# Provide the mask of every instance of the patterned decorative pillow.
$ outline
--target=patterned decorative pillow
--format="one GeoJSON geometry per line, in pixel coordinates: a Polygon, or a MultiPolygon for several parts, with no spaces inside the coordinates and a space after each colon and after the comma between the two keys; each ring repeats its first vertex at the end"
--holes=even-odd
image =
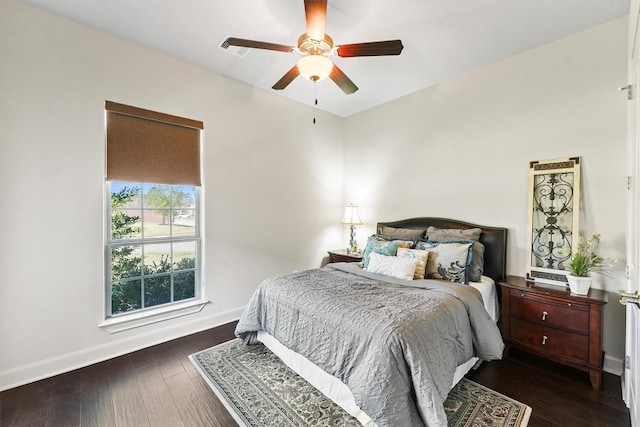
{"type": "Polygon", "coordinates": [[[477,241],[460,241],[457,237],[443,236],[435,236],[435,239],[430,241],[442,243],[472,243],[472,256],[471,265],[468,272],[469,281],[477,282],[481,281],[481,277],[484,271],[484,258],[485,246],[481,243],[477,241]]]}
{"type": "Polygon", "coordinates": [[[373,235],[368,237],[367,244],[363,254],[362,267],[366,269],[368,265],[371,252],[376,252],[384,255],[395,256],[398,247],[412,248],[414,241],[390,240],[378,235],[373,235]]]}
{"type": "Polygon", "coordinates": [[[418,263],[418,259],[406,257],[388,256],[373,252],[371,254],[367,271],[388,276],[406,280],[412,280],[418,263]]]}
{"type": "Polygon", "coordinates": [[[435,242],[423,241],[417,243],[416,249],[427,250],[429,253],[425,275],[425,279],[439,279],[468,284],[468,277],[467,272],[471,262],[472,256],[472,242],[462,243],[441,243],[435,242]]]}
{"type": "Polygon", "coordinates": [[[390,256],[395,256],[398,246],[395,242],[388,240],[382,239],[375,235],[373,235],[368,238],[366,247],[363,254],[362,265],[363,269],[367,269],[371,255],[374,252],[390,256]]]}
{"type": "Polygon", "coordinates": [[[439,229],[435,227],[429,227],[427,233],[427,240],[435,242],[449,242],[460,242],[465,243],[470,240],[474,241],[472,249],[472,264],[468,271],[469,281],[477,282],[481,281],[481,277],[484,271],[484,256],[485,248],[483,244],[478,241],[481,232],[480,228],[469,229],[465,230],[449,229],[439,229]],[[461,238],[461,234],[462,234],[471,238],[461,238]]]}
{"type": "Polygon", "coordinates": [[[423,230],[408,229],[402,228],[397,228],[385,226],[381,226],[379,233],[386,238],[391,240],[396,239],[404,239],[408,240],[415,239],[422,239],[425,235],[425,231],[423,230]]]}
{"type": "Polygon", "coordinates": [[[480,237],[481,232],[481,228],[463,229],[443,229],[432,226],[428,226],[426,233],[426,240],[437,241],[441,237],[452,237],[457,238],[458,241],[467,241],[469,240],[478,241],[480,237]]]}
{"type": "Polygon", "coordinates": [[[428,257],[429,252],[425,250],[402,248],[398,248],[396,256],[399,257],[407,257],[417,259],[418,263],[415,270],[414,279],[417,280],[421,280],[425,278],[426,267],[427,263],[428,257]]]}

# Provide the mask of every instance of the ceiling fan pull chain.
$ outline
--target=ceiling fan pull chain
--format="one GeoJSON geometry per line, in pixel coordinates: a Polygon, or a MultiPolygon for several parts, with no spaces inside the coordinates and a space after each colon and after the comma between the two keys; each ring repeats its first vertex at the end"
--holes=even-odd
{"type": "Polygon", "coordinates": [[[317,97],[317,84],[314,80],[314,111],[313,124],[316,124],[316,114],[318,102],[317,97]]]}

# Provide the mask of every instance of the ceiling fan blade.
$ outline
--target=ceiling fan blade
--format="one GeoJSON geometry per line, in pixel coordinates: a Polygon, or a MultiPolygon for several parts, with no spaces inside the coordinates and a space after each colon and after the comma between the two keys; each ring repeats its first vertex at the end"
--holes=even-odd
{"type": "Polygon", "coordinates": [[[272,89],[276,90],[280,90],[284,89],[300,74],[297,65],[294,65],[281,79],[272,86],[272,89]]]}
{"type": "Polygon", "coordinates": [[[288,46],[274,43],[264,42],[230,37],[225,40],[225,41],[221,46],[226,49],[230,46],[237,46],[242,47],[262,49],[269,50],[287,52],[293,52],[294,48],[292,46],[288,46]]]}
{"type": "Polygon", "coordinates": [[[325,28],[327,4],[327,0],[304,0],[305,10],[307,35],[314,40],[324,40],[325,28]]]}
{"type": "Polygon", "coordinates": [[[351,94],[357,91],[358,87],[334,64],[331,72],[329,76],[331,80],[333,80],[340,89],[342,89],[345,94],[351,94]]]}
{"type": "Polygon", "coordinates": [[[401,40],[391,40],[387,41],[382,41],[350,44],[337,46],[337,55],[341,57],[377,56],[392,55],[399,55],[403,49],[403,46],[401,40]]]}

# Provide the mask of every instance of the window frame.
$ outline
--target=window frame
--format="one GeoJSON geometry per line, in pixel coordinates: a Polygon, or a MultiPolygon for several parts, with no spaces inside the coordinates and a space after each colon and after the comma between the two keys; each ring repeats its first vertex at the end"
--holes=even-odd
{"type": "MultiPolygon", "coordinates": [[[[203,263],[204,255],[202,237],[203,224],[202,205],[202,190],[201,186],[173,184],[157,184],[171,186],[171,188],[188,186],[194,188],[195,234],[187,236],[173,236],[149,237],[144,237],[144,214],[141,220],[141,235],[137,238],[112,240],[112,212],[111,201],[112,181],[105,181],[105,211],[104,260],[105,264],[104,289],[104,321],[98,326],[112,333],[137,327],[201,311],[208,302],[204,297],[203,263]],[[163,243],[179,243],[182,242],[195,242],[194,297],[177,301],[173,300],[174,296],[173,277],[171,281],[171,302],[155,305],[121,313],[112,313],[112,267],[111,250],[116,247],[163,243]]],[[[145,186],[154,185],[149,183],[132,183],[126,183],[142,187],[139,194],[143,195],[145,186]]],[[[150,207],[144,207],[144,203],[141,199],[140,212],[157,210],[150,207]]],[[[144,302],[144,285],[141,285],[141,302],[144,302]]],[[[173,250],[170,250],[172,257],[171,261],[173,266],[173,250]]],[[[144,281],[144,273],[140,277],[144,281]]]]}

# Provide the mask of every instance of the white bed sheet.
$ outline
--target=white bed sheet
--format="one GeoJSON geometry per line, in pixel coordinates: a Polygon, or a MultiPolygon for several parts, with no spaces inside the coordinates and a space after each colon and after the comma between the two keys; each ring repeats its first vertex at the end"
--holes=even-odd
{"type": "MultiPolygon", "coordinates": [[[[375,427],[376,425],[367,414],[359,408],[348,386],[335,377],[327,373],[303,356],[287,348],[267,332],[258,331],[257,338],[295,372],[306,380],[350,414],[358,419],[364,427],[375,427]]],[[[469,284],[475,288],[481,293],[485,308],[492,319],[497,322],[499,313],[495,283],[490,277],[482,276],[480,282],[470,282],[469,284]]],[[[479,359],[475,357],[457,367],[451,388],[460,381],[464,375],[478,363],[479,359]]]]}
{"type": "Polygon", "coordinates": [[[482,295],[484,306],[493,321],[497,323],[499,316],[499,308],[496,288],[494,280],[486,276],[481,276],[481,282],[471,282],[468,284],[478,290],[482,295]]]}

